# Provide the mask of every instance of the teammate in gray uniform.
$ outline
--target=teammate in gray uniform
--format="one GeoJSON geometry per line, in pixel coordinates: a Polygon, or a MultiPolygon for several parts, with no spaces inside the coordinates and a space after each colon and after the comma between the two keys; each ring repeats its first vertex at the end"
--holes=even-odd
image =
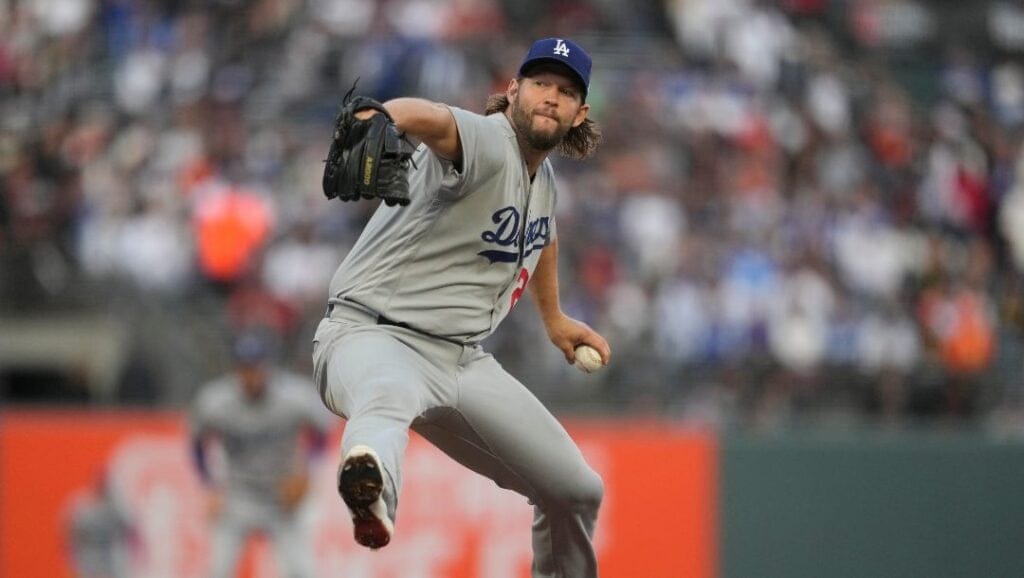
{"type": "MultiPolygon", "coordinates": [[[[561,425],[527,388],[503,369],[478,343],[493,332],[529,286],[550,339],[571,364],[575,347],[584,343],[597,349],[607,363],[611,351],[605,339],[582,322],[570,318],[560,309],[557,276],[556,186],[548,154],[554,149],[580,159],[593,152],[599,137],[585,104],[591,67],[590,57],[572,41],[553,38],[534,43],[505,94],[492,96],[487,116],[419,99],[401,98],[384,103],[399,129],[420,141],[409,178],[411,204],[405,207],[380,206],[331,281],[328,314],[317,329],[314,342],[314,377],[326,406],[347,420],[338,477],[339,490],[353,517],[355,540],[370,548],[380,548],[391,540],[401,479],[401,463],[410,427],[463,465],[528,498],[535,507],[533,577],[590,578],[598,575],[592,537],[604,485],[561,425]]],[[[363,110],[360,119],[378,113],[363,110]]]]}
{"type": "Polygon", "coordinates": [[[212,550],[210,575],[215,578],[227,578],[234,575],[238,557],[249,536],[255,532],[265,532],[272,539],[279,568],[287,578],[309,578],[313,576],[311,552],[300,529],[296,512],[306,494],[310,456],[322,449],[331,418],[318,401],[307,379],[272,367],[268,361],[269,347],[262,338],[249,334],[238,339],[234,346],[236,370],[204,387],[195,403],[192,414],[192,440],[196,466],[208,490],[208,512],[216,522],[212,550]],[[207,456],[207,442],[215,438],[222,446],[226,466],[221,479],[211,474],[207,456]]]}
{"type": "Polygon", "coordinates": [[[72,564],[76,578],[130,578],[129,561],[136,533],[123,505],[117,498],[106,475],[96,481],[94,490],[76,501],[70,515],[68,534],[72,564]]]}

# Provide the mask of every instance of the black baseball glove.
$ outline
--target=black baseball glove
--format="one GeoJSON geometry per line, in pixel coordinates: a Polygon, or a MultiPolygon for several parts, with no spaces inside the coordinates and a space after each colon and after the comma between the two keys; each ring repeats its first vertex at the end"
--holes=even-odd
{"type": "Polygon", "coordinates": [[[328,199],[338,198],[345,201],[380,198],[389,206],[410,204],[408,174],[414,148],[395,124],[391,116],[381,103],[369,97],[353,96],[354,86],[343,99],[341,108],[335,120],[333,138],[325,164],[323,179],[323,190],[328,199]],[[355,113],[368,109],[377,110],[376,114],[365,120],[356,119],[355,113]]]}

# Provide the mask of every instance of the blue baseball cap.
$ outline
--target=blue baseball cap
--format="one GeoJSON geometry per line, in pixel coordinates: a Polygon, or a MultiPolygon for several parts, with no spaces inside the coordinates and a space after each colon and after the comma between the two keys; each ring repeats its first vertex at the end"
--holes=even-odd
{"type": "Polygon", "coordinates": [[[591,58],[582,47],[570,40],[559,38],[547,38],[536,41],[530,48],[519,69],[519,76],[525,76],[529,68],[534,65],[545,62],[555,62],[567,66],[582,86],[584,98],[588,92],[592,62],[591,58]]]}
{"type": "Polygon", "coordinates": [[[236,363],[241,364],[256,364],[264,361],[270,356],[271,348],[269,341],[266,337],[255,333],[246,333],[237,337],[232,344],[232,355],[236,363]]]}

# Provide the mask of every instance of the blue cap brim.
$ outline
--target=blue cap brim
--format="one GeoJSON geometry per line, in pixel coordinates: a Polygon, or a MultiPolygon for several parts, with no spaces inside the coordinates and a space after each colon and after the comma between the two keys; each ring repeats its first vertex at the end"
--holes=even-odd
{"type": "Polygon", "coordinates": [[[558,65],[571,73],[572,78],[579,86],[584,96],[588,93],[588,87],[584,80],[583,74],[564,60],[552,57],[543,56],[530,59],[522,64],[519,71],[519,76],[524,77],[528,76],[527,73],[533,67],[544,64],[553,64],[558,65]]]}

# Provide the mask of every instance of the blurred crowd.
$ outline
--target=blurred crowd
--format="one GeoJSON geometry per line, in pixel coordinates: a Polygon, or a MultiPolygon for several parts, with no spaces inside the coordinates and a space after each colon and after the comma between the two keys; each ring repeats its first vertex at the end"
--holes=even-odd
{"type": "MultiPolygon", "coordinates": [[[[308,363],[308,342],[323,311],[328,280],[374,207],[326,202],[320,191],[322,163],[339,97],[359,78],[358,91],[381,99],[417,95],[482,112],[487,95],[504,89],[532,38],[570,36],[592,51],[596,66],[589,101],[605,139],[597,157],[584,163],[556,160],[560,180],[559,220],[563,307],[607,334],[616,354],[610,369],[584,383],[547,343],[529,307],[519,307],[490,345],[500,360],[557,407],[671,413],[720,425],[784,423],[795,417],[973,418],[1016,413],[1024,396],[1024,6],[1005,0],[972,5],[908,0],[648,0],[644,1],[354,0],[51,0],[31,2],[6,1],[0,7],[0,304],[18,313],[102,304],[114,294],[174,313],[158,330],[208,335],[256,327],[274,332],[296,368],[308,363]],[[195,325],[173,325],[197,309],[195,325]]],[[[196,386],[220,368],[193,366],[196,386]]],[[[151,401],[184,399],[155,387],[151,401]]]]}

